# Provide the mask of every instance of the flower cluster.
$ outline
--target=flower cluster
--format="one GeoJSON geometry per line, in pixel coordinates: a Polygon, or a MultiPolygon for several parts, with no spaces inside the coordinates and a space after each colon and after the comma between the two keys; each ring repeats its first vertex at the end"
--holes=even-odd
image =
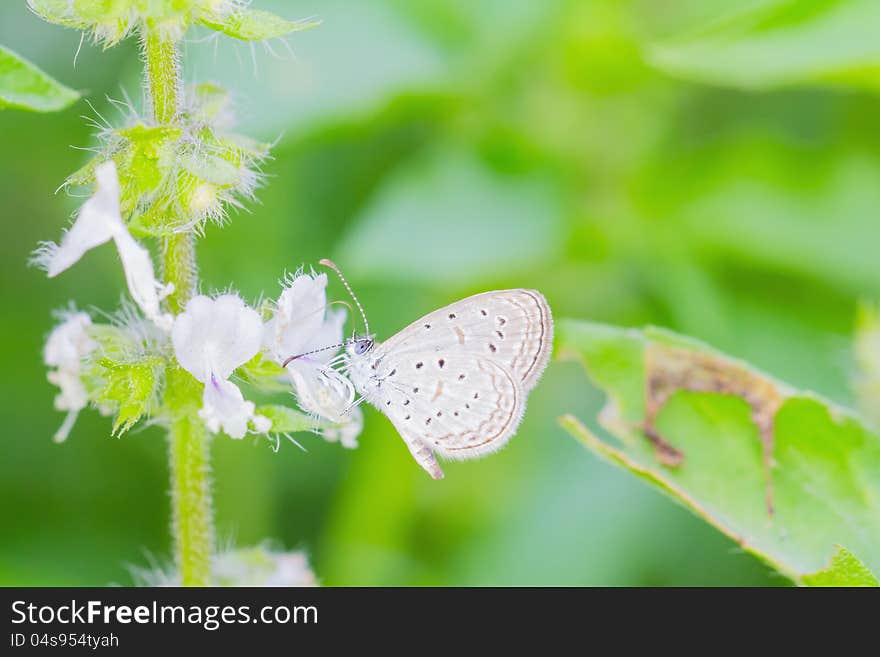
{"type": "Polygon", "coordinates": [[[98,134],[99,148],[95,157],[65,181],[65,187],[88,185],[98,181],[98,173],[110,163],[115,165],[118,173],[119,191],[115,206],[122,215],[129,218],[128,227],[137,236],[166,237],[190,231],[200,231],[208,220],[222,225],[230,207],[240,207],[243,201],[252,199],[262,179],[261,164],[269,155],[269,145],[231,131],[230,99],[227,92],[213,84],[199,84],[188,90],[179,119],[173,125],[157,124],[154,120],[140,116],[129,106],[124,126],[116,128],[102,126],[98,134]]]}
{"type": "Polygon", "coordinates": [[[119,434],[147,414],[161,421],[164,410],[156,405],[166,366],[180,366],[204,387],[199,415],[209,431],[240,439],[250,432],[260,434],[282,434],[312,428],[347,447],[354,447],[362,426],[362,414],[355,404],[352,384],[330,366],[342,339],[346,310],[327,308],[327,276],[300,272],[283,280],[283,289],[275,304],[264,304],[265,317],[234,293],[194,296],[177,316],[161,311],[161,300],[171,290],[157,279],[149,252],[130,233],[121,217],[119,181],[113,160],[95,168],[96,187],[59,243],[43,243],[34,258],[51,276],[57,276],[78,261],[91,249],[113,240],[119,255],[130,295],[140,312],[132,310],[112,324],[94,324],[88,313],[68,311],[47,339],[43,358],[50,369],[49,380],[60,388],[54,405],[68,414],[55,439],[65,440],[79,411],[91,402],[96,408],[117,415],[115,429],[119,434]],[[248,383],[265,390],[277,390],[280,381],[292,387],[302,413],[278,405],[256,406],[233,380],[237,372],[248,383]],[[286,370],[280,366],[290,355],[306,354],[292,361],[286,370]]]}

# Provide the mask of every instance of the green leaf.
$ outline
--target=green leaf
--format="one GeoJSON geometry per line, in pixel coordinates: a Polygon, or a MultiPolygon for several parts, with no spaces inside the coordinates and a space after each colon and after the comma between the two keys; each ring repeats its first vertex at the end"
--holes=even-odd
{"type": "Polygon", "coordinates": [[[299,31],[317,26],[320,21],[289,21],[267,11],[246,8],[242,8],[228,13],[208,14],[200,18],[198,22],[214,30],[222,32],[236,39],[247,41],[259,41],[281,37],[293,32],[299,31]]]}
{"type": "Polygon", "coordinates": [[[801,83],[826,83],[878,87],[880,67],[880,42],[876,37],[876,26],[880,20],[880,4],[873,0],[776,0],[771,2],[753,3],[747,9],[737,12],[694,33],[650,48],[647,55],[651,63],[670,74],[701,82],[750,89],[763,89],[801,83]]]}
{"type": "Polygon", "coordinates": [[[647,480],[793,580],[823,567],[834,544],[847,545],[873,569],[880,567],[880,438],[850,413],[813,394],[795,390],[743,362],[724,355],[696,341],[659,329],[630,330],[575,320],[561,320],[558,331],[561,357],[581,362],[595,384],[607,394],[608,402],[598,419],[601,436],[570,415],[561,419],[562,425],[591,450],[647,480]]]}
{"type": "Polygon", "coordinates": [[[151,413],[156,405],[158,393],[163,383],[166,361],[145,336],[135,331],[109,324],[92,325],[90,335],[97,343],[96,356],[87,363],[83,371],[82,381],[90,401],[103,410],[116,414],[112,431],[113,435],[120,436],[127,431],[142,417],[151,413]]]}
{"type": "Polygon", "coordinates": [[[816,587],[876,587],[880,586],[877,579],[869,569],[854,555],[839,544],[827,567],[814,573],[805,575],[800,579],[804,585],[816,587]]]}
{"type": "Polygon", "coordinates": [[[309,431],[322,426],[320,422],[307,414],[282,405],[265,405],[257,408],[255,412],[257,415],[261,415],[267,418],[272,422],[271,433],[292,433],[304,431],[309,431]]]}
{"type": "Polygon", "coordinates": [[[87,386],[90,392],[90,398],[101,407],[106,408],[116,413],[112,431],[113,435],[120,436],[127,431],[143,416],[149,414],[155,402],[161,374],[164,370],[162,359],[157,357],[146,357],[128,362],[105,358],[97,359],[86,372],[87,386]]]}
{"type": "Polygon", "coordinates": [[[31,63],[4,47],[0,45],[0,109],[9,107],[39,112],[57,111],[66,108],[80,97],[79,93],[55,80],[31,63]]]}

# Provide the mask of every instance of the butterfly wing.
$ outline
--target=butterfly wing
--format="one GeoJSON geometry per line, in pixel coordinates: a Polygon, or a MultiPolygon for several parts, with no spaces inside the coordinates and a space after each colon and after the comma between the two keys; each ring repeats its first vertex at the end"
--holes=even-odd
{"type": "Polygon", "coordinates": [[[411,324],[381,345],[383,353],[405,354],[430,348],[439,353],[465,353],[483,357],[509,370],[527,393],[535,385],[550,358],[553,336],[552,316],[548,305],[541,292],[525,289],[512,289],[482,293],[463,299],[431,313],[411,324]]]}
{"type": "Polygon", "coordinates": [[[390,376],[380,379],[378,398],[374,403],[387,415],[404,440],[416,460],[436,479],[443,476],[434,456],[435,452],[447,458],[469,459],[500,449],[515,432],[523,415],[525,394],[517,378],[508,370],[488,358],[466,354],[438,355],[435,350],[389,355],[387,361],[390,376]]]}
{"type": "Polygon", "coordinates": [[[470,459],[497,450],[514,434],[521,420],[528,391],[535,385],[550,357],[553,329],[550,310],[543,296],[535,290],[515,289],[483,293],[466,298],[426,315],[374,349],[369,355],[369,377],[353,377],[355,384],[368,400],[390,418],[419,464],[435,478],[443,477],[433,453],[449,458],[470,459]]]}

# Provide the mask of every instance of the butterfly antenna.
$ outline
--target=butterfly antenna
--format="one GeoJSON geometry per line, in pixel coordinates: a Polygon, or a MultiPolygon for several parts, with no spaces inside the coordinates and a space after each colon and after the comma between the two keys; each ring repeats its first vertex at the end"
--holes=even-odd
{"type": "Polygon", "coordinates": [[[354,301],[362,317],[364,324],[366,336],[370,336],[369,325],[363,308],[341,271],[335,263],[328,259],[320,259],[319,264],[326,266],[334,270],[354,301]]]}
{"type": "MultiPolygon", "coordinates": [[[[286,367],[290,362],[304,356],[310,355],[322,351],[346,346],[352,343],[355,339],[347,339],[345,342],[320,348],[307,352],[294,355],[289,357],[282,362],[282,367],[286,367]]],[[[328,305],[341,304],[350,309],[350,305],[344,301],[339,300],[328,303],[328,305]]],[[[324,308],[323,307],[313,312],[323,312],[324,308]]]]}
{"type": "Polygon", "coordinates": [[[281,365],[284,369],[291,362],[302,357],[330,349],[333,349],[346,346],[351,343],[350,339],[345,342],[320,348],[291,356],[284,360],[281,365]]]}

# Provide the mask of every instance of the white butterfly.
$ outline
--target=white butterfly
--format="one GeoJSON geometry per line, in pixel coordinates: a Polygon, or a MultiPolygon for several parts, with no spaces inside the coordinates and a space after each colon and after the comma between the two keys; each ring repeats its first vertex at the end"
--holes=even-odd
{"type": "MultiPolygon", "coordinates": [[[[543,295],[535,290],[512,289],[487,292],[466,298],[431,313],[411,324],[383,343],[374,342],[371,336],[356,338],[349,344],[343,357],[343,369],[360,395],[390,419],[420,466],[437,480],[444,476],[434,455],[466,461],[500,449],[516,431],[523,415],[527,394],[538,381],[550,358],[553,336],[553,324],[550,309],[543,295]]],[[[333,263],[325,260],[325,264],[335,269],[348,289],[347,282],[333,263]]]]}

